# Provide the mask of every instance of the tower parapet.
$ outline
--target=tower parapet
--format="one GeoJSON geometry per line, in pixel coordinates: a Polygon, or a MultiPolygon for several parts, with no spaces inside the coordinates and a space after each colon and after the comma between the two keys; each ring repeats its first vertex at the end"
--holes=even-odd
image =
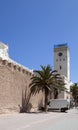
{"type": "Polygon", "coordinates": [[[66,47],[68,47],[68,44],[66,43],[62,44],[60,44],[54,45],[54,48],[66,47]]]}

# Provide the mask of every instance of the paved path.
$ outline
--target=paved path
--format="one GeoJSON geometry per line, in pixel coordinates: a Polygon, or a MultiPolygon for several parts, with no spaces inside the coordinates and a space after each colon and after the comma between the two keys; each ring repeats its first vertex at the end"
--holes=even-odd
{"type": "Polygon", "coordinates": [[[73,110],[69,110],[68,113],[53,112],[43,113],[38,113],[26,114],[22,114],[6,115],[1,115],[0,118],[0,130],[78,130],[78,110],[74,109],[73,110]]]}

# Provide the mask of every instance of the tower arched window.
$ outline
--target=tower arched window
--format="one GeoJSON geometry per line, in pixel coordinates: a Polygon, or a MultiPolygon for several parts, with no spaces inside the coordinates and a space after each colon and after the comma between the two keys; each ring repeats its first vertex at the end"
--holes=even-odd
{"type": "Polygon", "coordinates": [[[62,67],[60,64],[60,69],[61,71],[62,67]]]}

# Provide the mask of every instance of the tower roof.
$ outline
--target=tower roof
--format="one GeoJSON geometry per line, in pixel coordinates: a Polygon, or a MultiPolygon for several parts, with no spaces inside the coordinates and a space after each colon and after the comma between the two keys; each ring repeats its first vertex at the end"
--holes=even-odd
{"type": "Polygon", "coordinates": [[[54,48],[66,47],[68,47],[68,44],[66,43],[62,44],[60,44],[54,45],[54,48]]]}

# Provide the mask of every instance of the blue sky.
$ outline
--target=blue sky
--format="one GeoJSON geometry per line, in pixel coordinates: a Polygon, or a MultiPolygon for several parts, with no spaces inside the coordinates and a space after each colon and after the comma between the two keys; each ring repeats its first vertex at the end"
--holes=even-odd
{"type": "Polygon", "coordinates": [[[9,47],[9,54],[12,59],[18,62],[31,69],[40,69],[40,65],[45,65],[49,64],[53,67],[53,60],[54,62],[53,54],[53,50],[54,44],[57,44],[68,43],[70,50],[70,62],[71,70],[70,68],[71,74],[71,80],[74,82],[78,82],[78,70],[77,72],[78,64],[77,60],[78,42],[78,0],[0,0],[0,41],[4,43],[8,43],[9,47]]]}

